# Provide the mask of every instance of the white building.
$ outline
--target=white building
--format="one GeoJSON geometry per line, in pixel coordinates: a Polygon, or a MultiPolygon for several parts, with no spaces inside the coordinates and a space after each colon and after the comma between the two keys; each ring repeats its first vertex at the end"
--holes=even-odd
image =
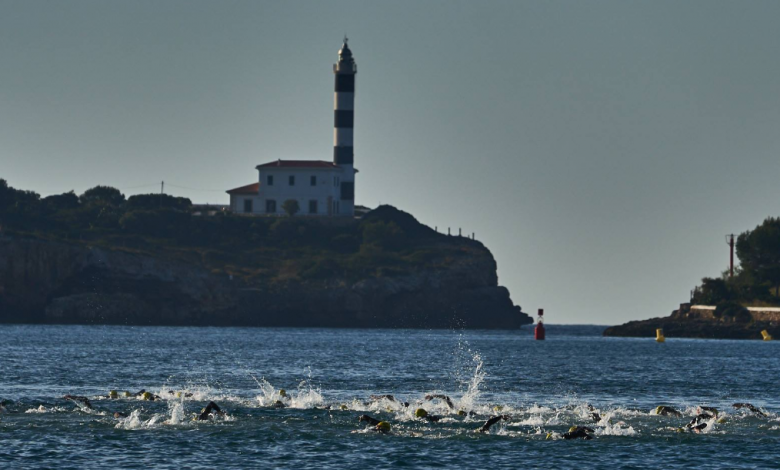
{"type": "Polygon", "coordinates": [[[334,146],[332,162],[317,160],[278,160],[256,166],[259,173],[258,182],[227,191],[230,196],[230,209],[236,213],[260,215],[281,215],[286,213],[282,207],[286,200],[298,201],[299,215],[322,216],[354,216],[355,176],[353,142],[355,77],[357,69],[346,39],[339,53],[339,62],[334,65],[335,83],[334,106],[334,146]]]}

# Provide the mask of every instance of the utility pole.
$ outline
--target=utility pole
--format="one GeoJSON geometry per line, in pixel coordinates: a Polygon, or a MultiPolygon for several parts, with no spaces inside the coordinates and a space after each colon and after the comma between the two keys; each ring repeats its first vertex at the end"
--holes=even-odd
{"type": "Polygon", "coordinates": [[[726,236],[726,241],[730,248],[730,262],[729,279],[733,278],[734,272],[734,257],[735,235],[731,234],[726,236]]]}
{"type": "Polygon", "coordinates": [[[162,197],[164,193],[164,181],[161,181],[161,191],[160,196],[159,206],[162,207],[163,198],[162,197]]]}

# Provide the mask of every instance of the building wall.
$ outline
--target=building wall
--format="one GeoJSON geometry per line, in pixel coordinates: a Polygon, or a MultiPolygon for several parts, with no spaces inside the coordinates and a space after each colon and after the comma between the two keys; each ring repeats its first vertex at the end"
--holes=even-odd
{"type": "Polygon", "coordinates": [[[298,201],[300,208],[298,215],[315,215],[321,216],[336,215],[353,215],[342,211],[336,213],[335,208],[341,210],[341,204],[334,205],[334,201],[339,201],[340,183],[343,178],[343,171],[338,168],[312,168],[308,169],[286,168],[264,168],[259,170],[260,189],[254,213],[266,214],[266,200],[276,200],[276,215],[285,215],[282,205],[287,199],[293,199],[298,201]],[[309,213],[309,203],[312,199],[317,201],[317,214],[309,213]],[[268,176],[274,176],[274,185],[268,185],[268,176]],[[289,182],[290,175],[295,177],[295,185],[291,186],[289,182]],[[316,178],[316,185],[312,186],[310,180],[312,176],[316,178]]]}

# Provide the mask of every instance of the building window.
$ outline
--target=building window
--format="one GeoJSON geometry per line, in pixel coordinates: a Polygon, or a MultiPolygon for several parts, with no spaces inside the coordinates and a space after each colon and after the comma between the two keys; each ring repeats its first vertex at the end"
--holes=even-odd
{"type": "Polygon", "coordinates": [[[354,200],[354,182],[342,182],[341,184],[340,199],[343,200],[354,200]]]}
{"type": "Polygon", "coordinates": [[[276,201],[274,200],[266,200],[266,213],[270,213],[269,214],[277,212],[276,207],[276,201]]]}
{"type": "Polygon", "coordinates": [[[289,178],[289,186],[295,186],[295,177],[294,175],[290,175],[289,178]]]}
{"type": "Polygon", "coordinates": [[[245,199],[244,202],[243,212],[246,213],[252,213],[253,211],[253,201],[250,199],[245,199]]]}
{"type": "Polygon", "coordinates": [[[312,186],[316,186],[317,184],[317,177],[315,176],[311,176],[310,179],[310,185],[312,186]]]}
{"type": "Polygon", "coordinates": [[[318,212],[318,201],[316,200],[310,200],[309,203],[309,214],[317,214],[318,212]]]}
{"type": "Polygon", "coordinates": [[[273,186],[274,184],[274,179],[273,175],[268,175],[267,178],[267,185],[269,186],[273,186]]]}

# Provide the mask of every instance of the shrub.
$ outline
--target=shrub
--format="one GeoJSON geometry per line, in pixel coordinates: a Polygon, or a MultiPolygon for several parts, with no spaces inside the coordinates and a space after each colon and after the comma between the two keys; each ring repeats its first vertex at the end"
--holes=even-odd
{"type": "Polygon", "coordinates": [[[292,217],[300,211],[300,207],[298,201],[293,199],[288,199],[282,204],[282,208],[289,217],[292,217]]]}
{"type": "Polygon", "coordinates": [[[118,206],[125,202],[125,196],[117,189],[112,187],[99,185],[85,191],[80,197],[80,201],[85,204],[94,203],[99,203],[118,206]]]}

